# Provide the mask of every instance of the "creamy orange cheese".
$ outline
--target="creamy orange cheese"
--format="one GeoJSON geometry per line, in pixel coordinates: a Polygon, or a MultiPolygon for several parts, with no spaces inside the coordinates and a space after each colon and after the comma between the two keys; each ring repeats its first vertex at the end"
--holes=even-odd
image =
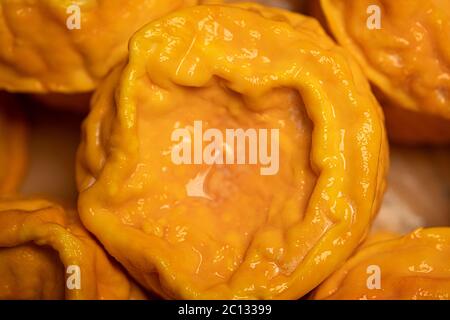
{"type": "Polygon", "coordinates": [[[431,228],[427,229],[419,229],[401,238],[392,236],[388,238],[375,240],[363,247],[336,272],[322,284],[318,288],[314,295],[314,299],[390,299],[425,300],[450,299],[450,228],[431,228]]]}
{"type": "MultiPolygon", "coordinates": [[[[200,6],[176,12],[141,29],[131,40],[129,62],[106,79],[93,98],[91,112],[83,126],[83,141],[79,150],[77,178],[80,191],[79,208],[83,222],[142,285],[167,298],[300,298],[325,278],[344,260],[363,238],[378,207],[383,190],[387,151],[381,112],[357,64],[326,36],[315,20],[280,10],[249,4],[229,6],[200,6]],[[217,144],[224,160],[229,156],[230,161],[194,161],[195,140],[200,139],[204,156],[212,142],[230,132],[253,130],[258,144],[264,141],[264,133],[278,132],[279,167],[265,175],[261,169],[270,168],[260,155],[255,160],[239,163],[236,149],[226,140],[217,144]],[[183,157],[182,148],[191,152],[185,161],[173,161],[173,154],[183,157]],[[208,140],[207,131],[216,138],[208,140]]],[[[252,157],[249,141],[244,152],[247,160],[252,157]]],[[[275,162],[276,153],[269,147],[270,155],[275,162]]]]}
{"type": "Polygon", "coordinates": [[[128,40],[134,32],[147,23],[176,9],[196,4],[197,0],[86,0],[82,1],[56,0],[2,0],[0,6],[0,89],[17,92],[30,92],[39,93],[50,92],[73,93],[91,91],[97,87],[99,81],[110,72],[112,68],[125,59],[127,52],[128,40]]]}
{"type": "Polygon", "coordinates": [[[65,270],[64,266],[60,261],[56,252],[48,248],[45,248],[30,244],[8,248],[0,248],[0,299],[16,299],[27,300],[32,299],[49,300],[59,300],[64,299],[65,277],[65,270]]]}
{"type": "Polygon", "coordinates": [[[102,249],[81,224],[75,212],[65,211],[59,206],[45,200],[37,199],[1,198],[0,199],[0,299],[146,299],[145,295],[141,290],[102,249]]]}
{"type": "Polygon", "coordinates": [[[332,32],[340,44],[348,49],[360,62],[371,81],[398,107],[430,114],[450,119],[450,45],[448,39],[450,31],[450,1],[420,0],[379,0],[375,1],[369,0],[348,1],[342,0],[321,0],[322,7],[332,32]],[[379,19],[380,29],[367,27],[372,25],[373,19],[379,19]],[[379,9],[374,10],[373,6],[379,9]]]}

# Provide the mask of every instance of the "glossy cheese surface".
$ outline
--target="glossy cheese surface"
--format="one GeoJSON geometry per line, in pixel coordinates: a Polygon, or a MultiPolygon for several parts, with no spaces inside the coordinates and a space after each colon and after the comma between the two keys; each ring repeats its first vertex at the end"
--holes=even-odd
{"type": "Polygon", "coordinates": [[[83,140],[78,153],[77,178],[80,192],[79,211],[84,224],[142,285],[166,298],[296,299],[309,292],[345,260],[364,237],[378,208],[384,188],[387,159],[387,148],[381,111],[358,65],[328,38],[314,19],[252,4],[199,6],[179,11],[144,27],[131,39],[129,62],[124,68],[117,68],[103,83],[92,100],[92,109],[83,126],[83,140]],[[203,130],[212,129],[225,135],[228,129],[279,130],[279,170],[270,175],[261,175],[262,164],[197,163],[176,165],[171,157],[174,149],[181,147],[171,138],[175,129],[185,129],[192,134],[181,142],[192,147],[195,143],[196,121],[201,121],[203,130]]]}
{"type": "Polygon", "coordinates": [[[322,0],[321,4],[331,31],[341,45],[350,51],[359,61],[370,79],[396,106],[445,118],[450,120],[450,44],[448,40],[450,31],[450,2],[445,0],[379,0],[375,1],[363,0],[350,1],[340,0],[322,0]],[[368,28],[376,18],[373,6],[380,8],[379,20],[381,29],[368,28]]]}
{"type": "Polygon", "coordinates": [[[0,89],[16,92],[32,92],[37,93],[50,92],[73,93],[91,91],[97,87],[99,81],[116,65],[126,58],[128,41],[134,32],[147,23],[172,11],[186,6],[196,4],[197,0],[84,0],[80,1],[58,0],[1,0],[0,6],[0,89]]]}
{"type": "Polygon", "coordinates": [[[419,229],[403,237],[393,237],[374,240],[364,246],[336,272],[316,289],[314,299],[373,299],[436,300],[441,299],[450,300],[450,228],[431,228],[429,229],[419,229]],[[370,266],[378,266],[380,273],[380,288],[367,287],[368,277],[374,273],[367,271],[370,266]]]}
{"type": "Polygon", "coordinates": [[[0,299],[145,299],[145,295],[138,286],[129,279],[120,268],[102,249],[81,224],[76,213],[64,210],[59,206],[45,200],[35,199],[22,199],[0,198],[0,299]]]}

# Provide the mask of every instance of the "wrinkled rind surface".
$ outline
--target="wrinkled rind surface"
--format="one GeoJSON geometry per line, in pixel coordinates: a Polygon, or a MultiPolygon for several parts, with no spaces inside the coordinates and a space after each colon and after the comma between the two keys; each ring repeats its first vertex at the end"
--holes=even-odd
{"type": "Polygon", "coordinates": [[[121,299],[145,299],[145,295],[121,270],[106,254],[80,223],[77,215],[72,212],[66,212],[60,207],[47,201],[38,199],[19,199],[1,198],[0,203],[0,273],[0,297],[11,299],[121,299]],[[66,285],[66,268],[72,265],[80,266],[81,289],[68,289],[66,285]]]}
{"type": "Polygon", "coordinates": [[[64,280],[65,268],[61,263],[56,252],[51,249],[31,244],[26,244],[8,248],[4,247],[0,248],[0,300],[64,300],[65,278],[64,280]]]}
{"type": "Polygon", "coordinates": [[[307,293],[322,281],[344,261],[364,237],[379,206],[384,189],[387,163],[387,147],[381,111],[358,65],[328,38],[315,20],[288,12],[249,4],[232,6],[201,6],[180,11],[143,28],[131,39],[129,62],[123,71],[117,69],[100,87],[93,99],[91,112],[83,126],[83,140],[78,153],[77,178],[80,191],[79,208],[83,222],[99,239],[110,253],[120,261],[141,284],[167,298],[223,298],[296,299],[307,293]],[[154,110],[145,111],[164,112],[164,107],[176,101],[178,88],[206,86],[215,77],[222,79],[228,89],[248,97],[258,97],[275,88],[285,87],[297,90],[305,102],[306,110],[314,126],[311,155],[311,166],[319,177],[302,220],[287,230],[277,230],[282,236],[281,245],[285,255],[277,261],[264,257],[254,243],[249,245],[247,253],[228,281],[203,290],[196,287],[195,277],[177,271],[177,266],[194,262],[177,260],[172,254],[168,243],[137,228],[123,224],[113,211],[145,196],[145,188],[130,184],[130,180],[139,162],[139,146],[137,127],[142,110],[137,110],[139,92],[144,90],[148,97],[156,97],[152,101],[154,110]],[[278,264],[282,271],[270,280],[249,265],[256,260],[278,264]],[[259,52],[254,59],[241,54],[244,47],[259,52]],[[224,39],[224,28],[231,30],[234,36],[232,42],[224,39]],[[257,40],[250,35],[256,29],[262,36],[257,40]],[[268,57],[272,63],[263,63],[262,55],[268,57]],[[230,62],[226,57],[233,57],[236,61],[230,62]]]}
{"type": "Polygon", "coordinates": [[[97,0],[78,1],[81,12],[81,28],[72,30],[67,29],[66,22],[70,15],[66,10],[74,1],[60,0],[5,0],[0,2],[0,89],[16,92],[32,92],[36,93],[51,92],[71,93],[86,92],[95,89],[99,81],[116,65],[126,57],[128,41],[131,35],[142,26],[154,19],[184,6],[196,4],[197,0],[97,0]]]}
{"type": "Polygon", "coordinates": [[[395,106],[442,117],[450,120],[450,45],[448,41],[448,35],[450,31],[450,2],[446,1],[416,0],[401,0],[397,1],[381,0],[374,1],[364,0],[355,1],[333,0],[321,0],[321,4],[329,26],[333,34],[341,45],[348,49],[357,59],[372,82],[392,101],[395,106]],[[381,30],[371,30],[365,25],[369,15],[367,11],[368,5],[378,5],[381,9],[381,30]]]}
{"type": "Polygon", "coordinates": [[[388,299],[421,300],[450,299],[450,228],[432,228],[428,229],[420,229],[400,238],[393,236],[375,239],[365,245],[335,273],[317,288],[313,296],[314,299],[388,299]],[[368,278],[367,267],[372,265],[379,266],[381,273],[381,289],[368,289],[366,283],[368,278]]]}
{"type": "Polygon", "coordinates": [[[0,195],[9,194],[16,192],[20,186],[26,170],[28,152],[27,147],[28,134],[27,125],[25,117],[20,111],[20,107],[14,97],[4,92],[0,92],[0,195]]]}

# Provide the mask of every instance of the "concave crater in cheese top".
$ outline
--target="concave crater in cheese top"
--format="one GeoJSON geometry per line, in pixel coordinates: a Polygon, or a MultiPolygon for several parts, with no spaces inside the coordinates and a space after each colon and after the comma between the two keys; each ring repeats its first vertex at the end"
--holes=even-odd
{"type": "Polygon", "coordinates": [[[81,190],[79,205],[83,221],[105,246],[142,284],[166,297],[185,298],[268,298],[283,295],[292,299],[306,293],[327,276],[340,257],[348,255],[364,233],[379,202],[384,167],[385,143],[379,108],[355,62],[347,60],[344,54],[323,32],[315,20],[282,11],[249,4],[236,6],[201,6],[180,11],[142,29],[131,39],[129,62],[123,71],[118,69],[106,80],[94,98],[93,108],[84,126],[86,138],[79,151],[78,184],[81,190]],[[177,144],[170,138],[174,130],[184,128],[192,130],[196,121],[202,121],[203,132],[214,127],[224,135],[227,129],[279,129],[279,171],[272,175],[261,175],[261,164],[174,164],[170,153],[177,144]]]}

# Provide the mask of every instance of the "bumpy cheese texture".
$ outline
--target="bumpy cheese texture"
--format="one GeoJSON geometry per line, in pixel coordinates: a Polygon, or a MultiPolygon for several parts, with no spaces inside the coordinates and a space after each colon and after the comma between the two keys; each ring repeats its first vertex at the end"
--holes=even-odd
{"type": "Polygon", "coordinates": [[[61,300],[65,298],[64,288],[66,284],[64,279],[65,269],[55,251],[31,244],[5,248],[0,248],[0,299],[5,300],[61,300]]]}
{"type": "Polygon", "coordinates": [[[4,92],[0,92],[0,195],[8,194],[16,192],[19,188],[26,170],[27,158],[27,126],[25,118],[20,110],[20,106],[14,97],[4,92]]]}
{"type": "Polygon", "coordinates": [[[31,92],[38,93],[49,92],[74,93],[90,91],[96,88],[98,83],[112,68],[126,57],[128,40],[136,30],[151,21],[181,7],[196,4],[196,0],[87,0],[80,1],[58,0],[1,0],[0,8],[0,89],[17,92],[31,92]],[[80,9],[80,29],[68,29],[76,20],[77,11],[72,8],[75,3],[80,9]]]}
{"type": "Polygon", "coordinates": [[[378,92],[378,97],[390,107],[387,115],[388,131],[395,141],[411,143],[450,143],[450,91],[450,44],[448,37],[450,30],[450,2],[435,0],[400,0],[396,1],[384,0],[356,0],[352,1],[340,0],[321,0],[321,6],[329,28],[339,43],[355,56],[378,92]],[[381,9],[380,20],[382,29],[372,29],[367,27],[367,22],[371,23],[374,12],[368,6],[375,5],[381,9]],[[420,123],[422,114],[426,119],[428,130],[424,131],[424,125],[420,123]]]}
{"type": "Polygon", "coordinates": [[[76,213],[64,210],[60,207],[47,201],[38,199],[22,199],[0,198],[0,299],[145,299],[145,295],[123,272],[110,258],[82,226],[76,213]],[[79,267],[79,273],[75,270],[73,266],[79,267]],[[80,278],[78,283],[74,276],[80,278]]]}
{"type": "MultiPolygon", "coordinates": [[[[166,298],[195,299],[297,299],[313,289],[349,256],[365,235],[378,208],[384,188],[387,151],[381,111],[362,72],[354,61],[328,38],[314,19],[276,9],[251,4],[199,6],[179,11],[144,27],[131,39],[129,63],[106,79],[92,100],[92,110],[83,126],[83,140],[78,153],[77,179],[80,192],[79,209],[83,223],[142,285],[166,298]],[[185,128],[191,130],[195,121],[203,121],[203,130],[216,129],[224,135],[227,129],[279,129],[279,171],[271,175],[261,175],[262,164],[174,164],[170,156],[177,144],[170,139],[174,129],[185,128]]],[[[225,145],[225,154],[231,154],[231,145],[225,145]]],[[[187,138],[184,142],[191,146],[193,141],[187,138]]]]}
{"type": "Polygon", "coordinates": [[[317,288],[313,296],[316,299],[366,299],[423,300],[450,299],[450,228],[431,228],[429,229],[419,229],[401,238],[395,237],[378,241],[372,241],[364,246],[335,273],[317,288]],[[370,290],[367,285],[368,277],[374,274],[367,271],[370,266],[379,266],[381,284],[379,288],[372,288],[373,284],[369,278],[370,290]]]}

